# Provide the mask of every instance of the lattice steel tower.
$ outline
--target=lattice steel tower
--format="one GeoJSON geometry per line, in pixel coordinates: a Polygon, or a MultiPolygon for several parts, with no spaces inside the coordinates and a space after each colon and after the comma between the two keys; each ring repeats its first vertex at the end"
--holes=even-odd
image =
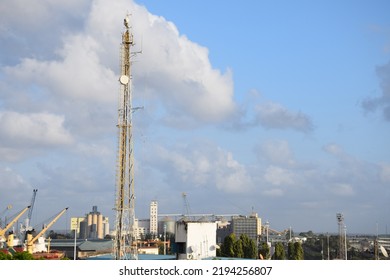
{"type": "Polygon", "coordinates": [[[115,260],[124,259],[137,259],[136,231],[135,226],[135,205],[134,182],[134,162],[132,132],[132,114],[134,110],[132,103],[131,63],[130,59],[132,54],[130,48],[134,45],[133,36],[129,23],[129,19],[127,16],[124,21],[125,30],[122,34],[121,55],[121,72],[119,80],[120,84],[118,111],[118,146],[117,163],[116,186],[116,198],[115,202],[116,220],[116,233],[113,246],[113,252],[115,260]]]}

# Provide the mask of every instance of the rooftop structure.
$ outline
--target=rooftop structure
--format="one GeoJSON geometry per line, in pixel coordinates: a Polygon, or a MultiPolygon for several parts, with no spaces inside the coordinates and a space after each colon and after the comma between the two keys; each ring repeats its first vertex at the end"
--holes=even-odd
{"type": "Polygon", "coordinates": [[[194,259],[198,260],[203,259],[216,257],[216,250],[217,246],[216,241],[216,223],[212,222],[178,221],[175,227],[175,240],[177,248],[177,259],[194,259]]]}

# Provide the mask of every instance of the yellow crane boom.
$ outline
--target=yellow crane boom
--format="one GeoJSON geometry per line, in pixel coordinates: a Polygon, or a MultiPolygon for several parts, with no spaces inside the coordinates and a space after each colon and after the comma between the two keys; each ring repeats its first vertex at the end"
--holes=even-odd
{"type": "Polygon", "coordinates": [[[60,212],[48,225],[46,225],[33,239],[31,234],[28,234],[27,241],[27,251],[31,253],[33,252],[33,246],[36,240],[44,234],[67,210],[69,208],[67,207],[61,211],[60,212]]]}
{"type": "Polygon", "coordinates": [[[0,227],[0,237],[4,237],[4,236],[8,229],[10,229],[15,222],[31,207],[29,206],[27,206],[27,207],[20,211],[20,212],[11,222],[6,225],[4,229],[1,229],[0,227]]]}

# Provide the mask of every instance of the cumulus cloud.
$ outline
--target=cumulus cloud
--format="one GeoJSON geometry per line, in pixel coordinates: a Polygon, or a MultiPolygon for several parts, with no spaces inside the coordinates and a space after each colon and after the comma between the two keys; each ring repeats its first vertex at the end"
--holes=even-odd
{"type": "Polygon", "coordinates": [[[228,70],[224,73],[212,67],[208,57],[208,49],[189,40],[185,35],[181,35],[175,25],[163,18],[142,11],[134,17],[138,26],[133,26],[142,34],[143,42],[142,51],[144,55],[139,57],[140,63],[136,65],[138,71],[134,74],[136,87],[147,97],[160,100],[164,104],[169,116],[181,118],[181,115],[190,116],[199,122],[213,123],[225,120],[233,115],[237,107],[233,99],[233,84],[232,73],[228,70]]]}
{"type": "MultiPolygon", "coordinates": [[[[47,93],[53,103],[87,102],[91,105],[107,104],[113,110],[116,103],[119,86],[117,81],[119,73],[118,61],[121,38],[123,11],[131,9],[136,45],[134,51],[141,50],[144,55],[139,55],[133,66],[137,70],[133,71],[134,83],[134,97],[143,100],[153,100],[163,104],[163,116],[156,116],[166,120],[180,120],[179,128],[192,127],[194,123],[217,123],[232,117],[236,109],[236,105],[233,99],[233,80],[230,70],[221,71],[212,67],[208,55],[208,49],[193,42],[179,32],[175,25],[161,17],[150,14],[144,7],[128,1],[119,1],[113,5],[106,1],[92,0],[91,10],[85,15],[78,15],[86,21],[78,31],[71,30],[57,33],[59,43],[51,51],[56,55],[46,55],[19,57],[19,62],[15,65],[6,66],[3,70],[9,80],[16,80],[39,88],[47,93]]],[[[55,7],[51,1],[46,1],[39,4],[35,14],[42,14],[43,18],[55,18],[60,9],[55,7]]],[[[75,6],[77,2],[64,5],[65,11],[75,6]]],[[[40,26],[33,32],[45,33],[45,28],[40,26]]],[[[164,121],[168,125],[176,125],[178,122],[164,121]]],[[[78,110],[73,113],[82,115],[82,111],[78,110]]],[[[84,121],[81,115],[78,121],[84,121]]],[[[78,6],[85,8],[85,3],[78,6]]],[[[21,26],[16,21],[15,26],[21,26]]],[[[44,22],[53,22],[49,19],[44,22]]]]}
{"type": "Polygon", "coordinates": [[[378,77],[380,82],[380,86],[382,95],[374,98],[370,97],[363,101],[362,105],[366,112],[374,112],[377,110],[382,110],[383,117],[386,121],[390,121],[390,61],[386,64],[381,66],[376,67],[376,73],[378,77]]]}
{"type": "Polygon", "coordinates": [[[380,166],[380,178],[382,182],[386,183],[390,183],[390,164],[386,163],[382,163],[378,166],[380,166]]]}
{"type": "Polygon", "coordinates": [[[263,190],[263,194],[266,196],[275,197],[283,196],[284,195],[284,191],[282,189],[278,188],[274,188],[272,189],[268,189],[264,191],[263,190]]]}
{"type": "Polygon", "coordinates": [[[350,196],[355,194],[353,187],[349,184],[345,183],[338,183],[331,187],[331,192],[339,196],[350,196]]]}
{"type": "Polygon", "coordinates": [[[293,112],[289,110],[281,105],[273,102],[269,102],[265,104],[261,104],[256,107],[256,122],[262,125],[263,127],[271,129],[291,129],[296,130],[302,132],[309,132],[313,130],[313,125],[311,120],[308,116],[301,112],[293,112]]]}
{"type": "Polygon", "coordinates": [[[324,151],[328,152],[328,153],[333,155],[336,156],[341,156],[345,154],[342,148],[338,145],[334,143],[330,143],[332,144],[328,144],[323,147],[324,151]]]}
{"type": "Polygon", "coordinates": [[[15,213],[15,211],[19,211],[23,208],[27,206],[29,202],[26,198],[26,193],[32,189],[30,183],[20,174],[16,171],[10,167],[6,166],[0,166],[0,174],[1,182],[0,186],[1,200],[1,211],[4,210],[5,206],[11,204],[14,211],[10,211],[15,213]]]}
{"type": "Polygon", "coordinates": [[[265,174],[264,176],[265,180],[273,185],[279,186],[283,186],[294,185],[296,181],[295,179],[295,175],[291,170],[283,168],[276,166],[271,165],[265,170],[265,174]]]}
{"type": "Polygon", "coordinates": [[[315,128],[310,116],[300,111],[296,112],[288,108],[281,104],[266,99],[259,91],[252,89],[246,94],[244,99],[236,111],[234,120],[226,127],[238,130],[245,130],[260,126],[267,129],[290,130],[306,133],[312,132],[315,128]]]}
{"type": "MultiPolygon", "coordinates": [[[[114,5],[106,1],[66,1],[58,3],[48,0],[39,2],[30,9],[20,1],[9,1],[9,5],[1,5],[5,15],[0,19],[1,37],[15,46],[2,45],[2,56],[14,58],[2,60],[7,64],[0,65],[1,108],[3,122],[1,132],[4,139],[10,140],[17,136],[15,143],[29,140],[29,145],[43,145],[65,144],[74,141],[88,141],[114,133],[118,98],[119,55],[124,11],[131,10],[136,44],[134,51],[141,50],[145,54],[137,56],[137,61],[133,62],[134,72],[134,102],[149,102],[158,111],[148,110],[150,120],[160,118],[160,123],[182,129],[187,129],[204,123],[218,123],[231,117],[236,107],[233,97],[233,80],[229,69],[224,72],[212,67],[208,57],[208,49],[193,42],[179,32],[175,25],[161,17],[149,13],[144,7],[128,1],[116,1],[114,5]],[[15,111],[12,116],[29,128],[18,132],[10,130],[10,111],[15,111]],[[38,134],[46,127],[46,131],[40,136],[46,138],[42,141],[38,141],[38,134]],[[68,22],[74,16],[77,27],[73,28],[68,22]],[[38,51],[41,46],[46,49],[42,52],[38,51]],[[48,44],[39,41],[44,39],[48,44]],[[26,27],[30,32],[23,31],[26,27]],[[77,11],[74,15],[70,11],[77,11]],[[30,129],[35,131],[29,134],[30,129]]],[[[17,152],[13,153],[4,145],[1,149],[2,154],[19,158],[17,152]]]]}
{"type": "Polygon", "coordinates": [[[252,186],[252,180],[250,174],[247,174],[246,167],[234,159],[232,153],[228,152],[226,153],[219,149],[217,164],[216,179],[216,186],[218,189],[230,192],[238,192],[249,191],[252,186]]]}
{"type": "Polygon", "coordinates": [[[62,36],[81,28],[88,9],[92,1],[88,0],[73,0],[67,1],[45,0],[35,1],[34,5],[26,5],[26,2],[22,0],[3,0],[0,9],[0,36],[2,43],[2,52],[0,52],[0,56],[2,63],[18,63],[22,57],[37,57],[46,58],[55,56],[55,51],[62,43],[62,36]]]}
{"type": "Polygon", "coordinates": [[[167,181],[171,182],[178,181],[177,184],[189,189],[196,188],[207,188],[211,190],[216,189],[225,192],[240,192],[251,189],[253,185],[252,179],[245,165],[238,162],[231,153],[209,143],[201,146],[195,143],[193,147],[176,145],[172,148],[168,149],[162,146],[156,146],[152,149],[150,156],[154,158],[149,160],[149,164],[156,169],[164,172],[167,181]]]}
{"type": "Polygon", "coordinates": [[[5,73],[13,77],[14,80],[37,85],[48,90],[51,95],[59,95],[70,99],[76,99],[80,101],[87,100],[94,102],[108,102],[113,103],[117,99],[115,94],[109,94],[112,90],[116,88],[116,79],[113,71],[100,64],[96,51],[100,47],[93,37],[76,35],[67,38],[67,42],[60,51],[62,57],[58,60],[46,61],[42,61],[35,59],[25,58],[17,66],[5,68],[5,73]]]}
{"type": "Polygon", "coordinates": [[[2,145],[13,146],[13,147],[21,145],[29,147],[50,145],[55,146],[59,146],[71,144],[73,140],[72,136],[63,125],[64,121],[64,117],[48,113],[40,113],[24,114],[16,112],[7,111],[5,112],[0,112],[0,136],[3,140],[2,145]]]}
{"type": "Polygon", "coordinates": [[[261,150],[261,156],[266,158],[271,164],[278,164],[284,166],[293,166],[295,162],[293,154],[289,146],[289,143],[285,140],[275,140],[271,141],[267,141],[261,144],[260,148],[261,150]]]}

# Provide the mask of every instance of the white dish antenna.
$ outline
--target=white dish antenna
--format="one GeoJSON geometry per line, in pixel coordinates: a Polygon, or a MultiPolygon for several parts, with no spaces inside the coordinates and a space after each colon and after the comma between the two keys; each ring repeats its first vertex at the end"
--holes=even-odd
{"type": "Polygon", "coordinates": [[[127,75],[124,75],[120,76],[120,80],[119,78],[120,83],[124,85],[128,84],[130,79],[129,78],[127,75]]]}
{"type": "Polygon", "coordinates": [[[382,246],[380,246],[380,249],[383,255],[387,258],[389,257],[387,252],[385,248],[382,246]]]}

